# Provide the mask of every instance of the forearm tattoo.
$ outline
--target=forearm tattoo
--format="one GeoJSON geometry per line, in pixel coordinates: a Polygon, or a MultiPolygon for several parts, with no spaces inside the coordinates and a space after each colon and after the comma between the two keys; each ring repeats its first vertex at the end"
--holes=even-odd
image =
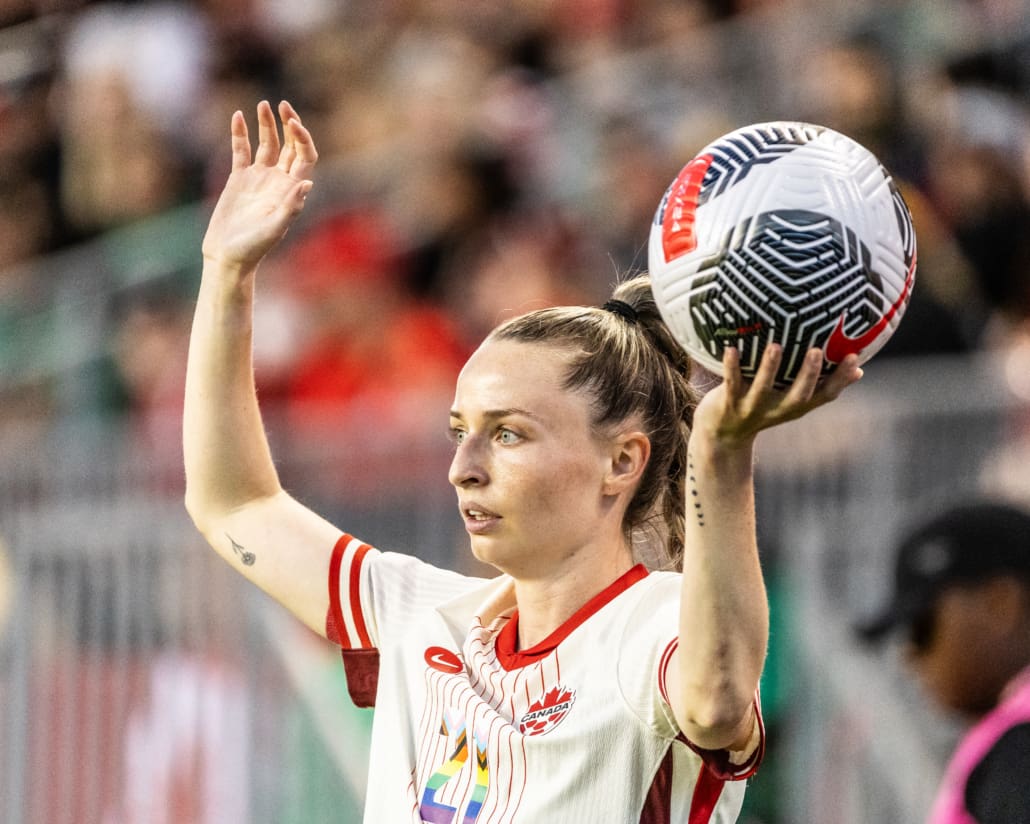
{"type": "Polygon", "coordinates": [[[254,564],[256,560],[256,556],[251,552],[247,551],[243,546],[234,540],[227,532],[226,536],[229,540],[231,544],[233,552],[238,555],[243,564],[247,566],[250,566],[254,564]]]}
{"type": "Polygon", "coordinates": [[[696,479],[694,472],[694,467],[692,455],[688,453],[688,475],[690,495],[690,500],[693,504],[695,515],[699,526],[704,526],[704,513],[700,502],[696,479]]]}

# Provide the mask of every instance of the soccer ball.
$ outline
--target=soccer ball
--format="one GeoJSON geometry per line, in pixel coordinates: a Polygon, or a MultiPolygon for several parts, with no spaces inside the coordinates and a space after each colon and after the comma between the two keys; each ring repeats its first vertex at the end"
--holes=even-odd
{"type": "Polygon", "coordinates": [[[769,122],[742,127],[710,143],[680,171],[660,202],[649,234],[648,263],[654,295],[661,314],[682,347],[707,370],[721,375],[722,354],[727,345],[739,348],[742,376],[753,378],[767,344],[781,343],[784,354],[775,382],[781,387],[792,383],[810,347],[823,348],[825,375],[852,352],[864,363],[884,345],[900,323],[912,292],[916,266],[916,241],[910,212],[890,174],[869,150],[845,135],[822,126],[798,122],[769,122]]]}

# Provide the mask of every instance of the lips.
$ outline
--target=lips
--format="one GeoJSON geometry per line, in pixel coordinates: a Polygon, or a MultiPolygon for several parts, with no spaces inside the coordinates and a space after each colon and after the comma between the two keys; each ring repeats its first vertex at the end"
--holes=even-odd
{"type": "Polygon", "coordinates": [[[495,526],[500,521],[500,515],[476,503],[463,503],[460,508],[467,532],[478,534],[487,531],[495,526]]]}

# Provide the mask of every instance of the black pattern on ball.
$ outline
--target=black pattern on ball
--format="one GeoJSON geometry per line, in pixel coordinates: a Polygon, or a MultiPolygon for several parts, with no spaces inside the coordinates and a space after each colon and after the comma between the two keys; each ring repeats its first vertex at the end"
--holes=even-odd
{"type": "Polygon", "coordinates": [[[689,307],[695,325],[713,357],[720,358],[726,345],[741,348],[741,366],[744,376],[754,376],[766,344],[775,341],[784,345],[784,355],[776,381],[780,384],[791,382],[802,364],[804,354],[846,314],[845,332],[857,337],[880,318],[888,302],[881,277],[870,269],[870,252],[851,229],[823,214],[801,210],[763,212],[735,227],[719,246],[725,251],[702,262],[690,290],[689,307]]]}
{"type": "Polygon", "coordinates": [[[698,203],[703,204],[713,197],[719,196],[732,186],[743,181],[756,166],[770,163],[806,144],[823,131],[821,127],[809,125],[796,124],[789,126],[777,126],[729,136],[711,149],[712,162],[702,182],[698,203]]]}

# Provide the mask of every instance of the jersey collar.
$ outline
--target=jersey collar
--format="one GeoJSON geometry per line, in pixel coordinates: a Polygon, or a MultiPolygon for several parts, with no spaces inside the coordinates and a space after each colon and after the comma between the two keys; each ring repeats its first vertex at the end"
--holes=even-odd
{"type": "Polygon", "coordinates": [[[517,651],[518,627],[519,614],[517,608],[496,638],[495,649],[498,660],[503,669],[510,671],[522,667],[539,660],[549,654],[580,625],[620,594],[649,574],[647,568],[642,564],[637,564],[589,600],[553,632],[542,641],[530,648],[517,651]]]}

